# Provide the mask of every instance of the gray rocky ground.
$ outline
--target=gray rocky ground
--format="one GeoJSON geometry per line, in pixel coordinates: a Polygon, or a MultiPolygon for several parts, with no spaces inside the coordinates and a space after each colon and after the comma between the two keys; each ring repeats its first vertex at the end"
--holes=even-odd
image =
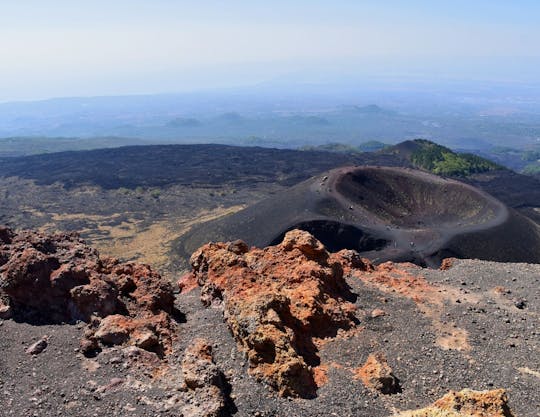
{"type": "Polygon", "coordinates": [[[198,289],[177,296],[176,305],[185,315],[185,323],[180,323],[173,354],[163,361],[146,357],[153,355],[130,348],[115,347],[105,350],[95,358],[85,358],[78,350],[83,324],[33,325],[7,320],[0,321],[0,416],[167,416],[196,415],[207,398],[199,398],[185,386],[182,365],[185,349],[191,346],[195,338],[205,338],[213,348],[213,360],[225,377],[227,410],[237,416],[387,416],[396,411],[426,406],[452,389],[468,388],[485,390],[502,387],[507,390],[512,410],[520,417],[536,417],[540,408],[540,356],[539,305],[540,265],[506,264],[459,259],[446,271],[410,268],[414,276],[423,276],[439,296],[423,306],[414,302],[414,295],[399,290],[383,289],[352,276],[346,278],[356,298],[357,314],[361,330],[323,343],[319,353],[326,376],[314,399],[282,398],[247,374],[248,364],[236,345],[218,307],[204,308],[200,301],[198,289]],[[366,388],[353,374],[374,350],[384,352],[402,390],[400,394],[384,395],[366,388]],[[24,351],[46,334],[49,344],[42,353],[33,356],[24,351]]]}

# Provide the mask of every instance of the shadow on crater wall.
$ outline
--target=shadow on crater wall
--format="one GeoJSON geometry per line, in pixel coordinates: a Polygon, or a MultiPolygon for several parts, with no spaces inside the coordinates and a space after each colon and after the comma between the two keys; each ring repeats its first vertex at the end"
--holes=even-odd
{"type": "Polygon", "coordinates": [[[270,245],[276,245],[282,242],[284,235],[289,231],[295,229],[300,229],[309,232],[325,245],[330,252],[336,252],[343,249],[353,249],[359,252],[375,251],[383,249],[389,244],[389,240],[374,236],[367,232],[355,226],[334,221],[326,220],[314,220],[295,224],[283,231],[275,238],[271,241],[270,245]]]}

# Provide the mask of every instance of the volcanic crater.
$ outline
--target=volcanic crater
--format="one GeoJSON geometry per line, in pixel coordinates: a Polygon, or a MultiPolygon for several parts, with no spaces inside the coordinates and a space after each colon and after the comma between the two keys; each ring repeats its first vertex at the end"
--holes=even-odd
{"type": "Polygon", "coordinates": [[[444,257],[473,258],[500,261],[540,262],[540,231],[532,222],[490,195],[472,186],[455,180],[443,178],[421,171],[403,168],[364,166],[335,169],[299,184],[276,197],[265,200],[230,216],[199,226],[178,240],[176,247],[185,257],[206,241],[242,239],[252,245],[261,246],[277,244],[288,231],[295,229],[307,230],[331,250],[353,249],[375,262],[394,261],[408,261],[423,266],[438,267],[444,257]]]}
{"type": "Polygon", "coordinates": [[[507,213],[503,204],[474,188],[459,182],[446,180],[416,171],[410,171],[399,169],[365,167],[348,170],[335,178],[335,188],[340,197],[379,218],[382,223],[407,229],[416,229],[424,227],[443,228],[455,230],[490,223],[506,217],[507,213]]]}

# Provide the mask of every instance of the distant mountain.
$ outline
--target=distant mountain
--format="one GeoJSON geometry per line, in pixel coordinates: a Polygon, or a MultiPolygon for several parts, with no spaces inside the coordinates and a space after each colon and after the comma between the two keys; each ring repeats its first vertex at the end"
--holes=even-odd
{"type": "Polygon", "coordinates": [[[197,119],[193,118],[186,118],[181,117],[171,120],[168,124],[167,122],[167,126],[172,127],[180,127],[184,128],[185,127],[196,127],[201,126],[201,122],[197,119]]]}
{"type": "Polygon", "coordinates": [[[540,145],[530,145],[522,149],[518,149],[510,147],[494,147],[486,149],[473,149],[471,152],[478,155],[518,172],[528,175],[533,175],[536,173],[540,173],[540,145]]]}
{"type": "Polygon", "coordinates": [[[369,104],[371,105],[361,106],[354,105],[350,106],[342,106],[342,111],[347,112],[351,112],[360,114],[379,115],[391,115],[396,114],[396,112],[379,106],[375,104],[369,104]]]}
{"type": "Polygon", "coordinates": [[[221,115],[216,118],[218,121],[232,124],[236,124],[243,123],[244,121],[244,117],[239,114],[235,112],[229,112],[221,115]]]}
{"type": "Polygon", "coordinates": [[[294,116],[289,119],[292,122],[297,124],[301,124],[313,126],[322,126],[329,125],[330,123],[326,118],[319,116],[303,116],[297,115],[299,116],[294,116]]]}

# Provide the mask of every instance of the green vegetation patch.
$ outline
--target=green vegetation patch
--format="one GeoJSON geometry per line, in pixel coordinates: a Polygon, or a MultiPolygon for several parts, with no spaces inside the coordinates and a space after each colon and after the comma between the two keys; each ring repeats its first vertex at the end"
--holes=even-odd
{"type": "Polygon", "coordinates": [[[486,172],[494,170],[504,169],[503,167],[491,161],[475,155],[466,153],[456,153],[445,147],[430,141],[421,139],[413,141],[420,147],[411,154],[411,162],[415,167],[425,169],[439,175],[458,176],[468,176],[472,174],[486,172]]]}
{"type": "Polygon", "coordinates": [[[523,173],[527,175],[536,175],[540,174],[540,162],[535,162],[533,163],[527,164],[523,170],[523,173]]]}

